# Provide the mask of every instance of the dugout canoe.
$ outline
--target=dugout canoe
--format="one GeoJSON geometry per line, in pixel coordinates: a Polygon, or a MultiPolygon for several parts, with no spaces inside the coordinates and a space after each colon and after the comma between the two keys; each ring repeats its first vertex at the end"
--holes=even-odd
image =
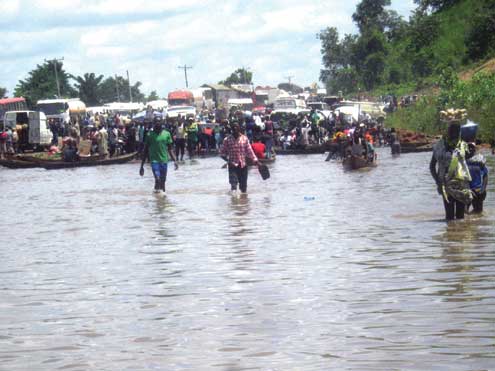
{"type": "Polygon", "coordinates": [[[5,159],[0,159],[0,166],[6,167],[12,169],[18,169],[35,168],[40,167],[37,163],[28,161],[20,160],[13,158],[9,158],[5,159]]]}
{"type": "Polygon", "coordinates": [[[373,162],[368,161],[362,157],[354,156],[353,157],[352,155],[345,158],[342,163],[345,170],[356,170],[364,168],[373,167],[377,167],[376,160],[373,162]]]}
{"type": "Polygon", "coordinates": [[[433,149],[433,144],[429,144],[418,146],[407,145],[401,144],[401,154],[408,153],[410,153],[431,152],[433,149]]]}
{"type": "Polygon", "coordinates": [[[77,161],[69,162],[56,159],[50,160],[46,160],[38,158],[34,159],[27,156],[18,156],[14,158],[6,160],[1,160],[0,165],[14,169],[25,168],[43,168],[48,170],[69,168],[112,165],[126,163],[134,159],[137,153],[131,153],[104,159],[97,158],[96,156],[85,158],[84,157],[77,161]]]}
{"type": "Polygon", "coordinates": [[[298,148],[294,148],[284,149],[280,147],[275,147],[275,151],[277,155],[293,155],[316,154],[322,154],[329,150],[329,145],[325,144],[321,144],[323,145],[309,145],[304,147],[298,148]]]}

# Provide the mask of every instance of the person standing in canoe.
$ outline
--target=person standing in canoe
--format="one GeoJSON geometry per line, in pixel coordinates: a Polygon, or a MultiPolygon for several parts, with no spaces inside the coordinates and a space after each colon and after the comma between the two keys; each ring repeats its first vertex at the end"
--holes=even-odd
{"type": "Polygon", "coordinates": [[[256,167],[258,164],[258,160],[251,146],[247,137],[241,133],[239,123],[235,122],[232,125],[232,133],[224,139],[223,146],[221,150],[221,156],[228,164],[229,182],[231,186],[231,191],[235,192],[239,186],[241,193],[247,193],[248,166],[246,158],[250,158],[256,167]]]}
{"type": "Polygon", "coordinates": [[[139,175],[144,176],[144,163],[149,156],[149,158],[155,181],[154,191],[158,194],[161,190],[165,194],[165,185],[167,174],[169,158],[171,158],[174,162],[175,170],[178,170],[178,165],[172,149],[173,140],[169,131],[162,129],[161,122],[155,119],[154,123],[153,130],[148,133],[145,139],[143,156],[139,175]]]}
{"type": "Polygon", "coordinates": [[[105,125],[102,125],[98,131],[96,135],[98,153],[101,159],[105,159],[108,158],[108,133],[105,127],[105,125]]]}

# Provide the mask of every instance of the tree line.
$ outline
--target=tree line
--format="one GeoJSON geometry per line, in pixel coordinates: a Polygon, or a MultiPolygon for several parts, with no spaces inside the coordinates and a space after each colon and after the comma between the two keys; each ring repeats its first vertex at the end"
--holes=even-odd
{"type": "Polygon", "coordinates": [[[344,94],[362,91],[370,91],[380,86],[389,85],[393,86],[413,82],[417,85],[428,84],[428,77],[439,76],[446,67],[457,69],[490,56],[495,53],[495,2],[491,0],[414,0],[417,6],[407,22],[397,12],[388,8],[391,4],[391,0],[362,0],[357,6],[352,18],[358,29],[358,34],[346,34],[341,36],[335,27],[329,27],[318,33],[317,37],[321,42],[321,49],[323,68],[320,73],[320,79],[333,94],[341,90],[344,94]]]}
{"type": "MultiPolygon", "coordinates": [[[[60,88],[60,98],[79,98],[88,106],[97,106],[116,101],[126,102],[130,101],[128,80],[122,76],[115,75],[107,77],[93,73],[86,73],[81,76],[75,76],[65,71],[62,63],[51,61],[46,61],[42,64],[39,64],[32,70],[24,80],[20,80],[14,90],[14,96],[19,97],[24,97],[30,107],[35,107],[37,100],[56,98],[60,88]],[[55,69],[56,69],[58,80],[58,88],[55,76],[55,69]]],[[[137,80],[131,87],[132,100],[138,102],[149,101],[159,99],[156,91],[152,91],[147,97],[140,89],[142,83],[137,80]]],[[[4,97],[8,94],[6,88],[0,88],[0,98],[4,97]]]]}

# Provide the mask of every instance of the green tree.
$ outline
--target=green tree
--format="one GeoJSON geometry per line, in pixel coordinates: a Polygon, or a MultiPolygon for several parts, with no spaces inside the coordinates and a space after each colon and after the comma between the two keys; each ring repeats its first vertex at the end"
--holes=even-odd
{"type": "Polygon", "coordinates": [[[238,68],[228,77],[224,80],[219,82],[219,84],[224,84],[222,85],[230,86],[234,84],[251,84],[253,75],[252,72],[249,71],[243,68],[238,68]]]}
{"type": "Polygon", "coordinates": [[[146,99],[147,102],[154,101],[154,100],[158,100],[160,99],[156,91],[154,89],[153,92],[152,90],[146,99]]]}
{"type": "Polygon", "coordinates": [[[355,13],[352,16],[353,21],[356,23],[360,31],[363,32],[370,28],[378,28],[383,31],[385,26],[383,22],[386,18],[386,14],[385,7],[391,5],[391,0],[363,0],[357,5],[355,13]]]}
{"type": "Polygon", "coordinates": [[[340,42],[338,30],[334,27],[330,27],[317,34],[317,38],[321,41],[321,45],[322,63],[325,68],[320,73],[320,80],[324,82],[330,78],[334,78],[336,74],[340,69],[344,69],[350,67],[351,59],[350,57],[352,48],[356,41],[357,36],[348,34],[344,36],[343,40],[340,42]]]}
{"type": "Polygon", "coordinates": [[[382,14],[380,22],[383,28],[389,42],[399,41],[405,37],[407,31],[408,23],[396,11],[392,10],[388,10],[382,14]]]}
{"type": "Polygon", "coordinates": [[[326,87],[330,92],[335,93],[341,91],[345,94],[354,90],[357,83],[357,75],[355,70],[351,65],[351,57],[353,49],[358,37],[356,35],[346,34],[342,40],[339,39],[339,35],[337,29],[333,27],[330,27],[317,34],[317,37],[321,42],[322,63],[324,67],[320,72],[320,81],[324,82],[326,87]]]}
{"type": "Polygon", "coordinates": [[[466,36],[466,43],[468,50],[468,54],[471,59],[475,61],[495,53],[495,2],[492,0],[485,0],[481,3],[480,10],[475,15],[471,21],[471,26],[470,30],[466,36]]]}
{"type": "MultiPolygon", "coordinates": [[[[139,81],[138,81],[131,86],[131,88],[132,98],[133,102],[143,102],[147,99],[146,98],[145,94],[141,92],[140,88],[142,85],[143,84],[139,81]]],[[[129,98],[129,95],[127,94],[127,98],[129,102],[130,99],[129,98]]],[[[128,89],[127,87],[127,92],[128,93],[128,89]]],[[[126,86],[128,87],[128,84],[126,86]]]]}
{"type": "Polygon", "coordinates": [[[0,99],[3,98],[5,98],[7,95],[7,89],[2,87],[0,87],[0,99]]]}
{"type": "Polygon", "coordinates": [[[374,87],[382,82],[382,76],[385,69],[386,62],[386,58],[384,52],[377,52],[368,55],[365,60],[363,64],[363,69],[362,76],[364,84],[367,90],[372,90],[374,87]]]}
{"type": "Polygon", "coordinates": [[[71,77],[63,68],[63,64],[58,62],[50,61],[46,61],[42,65],[38,65],[35,69],[29,72],[28,77],[24,80],[20,80],[17,85],[14,92],[15,96],[24,96],[30,105],[34,105],[39,99],[55,98],[58,94],[54,68],[56,68],[60,89],[61,97],[77,97],[77,92],[69,83],[71,77]]]}
{"type": "Polygon", "coordinates": [[[400,84],[402,80],[402,69],[397,65],[390,65],[388,71],[388,82],[394,84],[400,84]]]}
{"type": "MultiPolygon", "coordinates": [[[[99,94],[99,100],[103,103],[118,102],[116,101],[125,102],[130,102],[129,91],[129,87],[128,80],[121,76],[117,76],[113,77],[111,76],[102,81],[100,85],[99,94]]],[[[137,81],[134,85],[131,86],[132,100],[135,102],[142,102],[145,100],[145,96],[140,90],[141,82],[137,81]]]]}
{"type": "Polygon", "coordinates": [[[96,106],[101,104],[99,97],[99,91],[101,82],[105,76],[101,75],[97,76],[93,73],[86,73],[82,76],[73,77],[76,81],[75,87],[78,90],[80,99],[87,105],[92,106],[96,106]]]}
{"type": "Polygon", "coordinates": [[[412,52],[417,52],[426,47],[430,47],[437,38],[440,25],[438,17],[434,16],[425,16],[422,12],[415,11],[412,17],[411,17],[407,33],[408,33],[408,42],[407,49],[412,52]]]}
{"type": "Polygon", "coordinates": [[[443,10],[444,10],[458,3],[463,0],[414,0],[414,4],[418,4],[418,10],[425,13],[429,11],[433,12],[437,12],[443,10]]]}
{"type": "Polygon", "coordinates": [[[435,66],[439,63],[438,59],[435,55],[433,48],[434,43],[438,37],[440,24],[438,17],[435,15],[426,15],[420,11],[415,11],[410,20],[407,30],[407,41],[404,52],[403,59],[411,62],[410,69],[414,77],[426,77],[433,73],[435,66]]]}
{"type": "Polygon", "coordinates": [[[358,86],[359,78],[355,69],[351,67],[340,69],[329,79],[325,81],[326,87],[328,91],[332,94],[336,94],[340,92],[344,94],[348,94],[356,91],[358,86]]]}
{"type": "Polygon", "coordinates": [[[378,29],[368,29],[361,36],[353,47],[352,58],[352,64],[355,68],[367,90],[371,90],[382,81],[382,76],[385,69],[387,50],[386,40],[384,34],[378,29]]]}

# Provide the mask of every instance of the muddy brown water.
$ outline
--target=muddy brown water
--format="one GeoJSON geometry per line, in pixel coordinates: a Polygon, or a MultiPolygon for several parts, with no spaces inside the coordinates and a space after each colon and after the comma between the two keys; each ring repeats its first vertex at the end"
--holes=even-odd
{"type": "MultiPolygon", "coordinates": [[[[474,371],[495,370],[495,190],[492,180],[483,216],[448,224],[442,221],[442,206],[428,171],[429,153],[407,154],[393,159],[385,149],[379,152],[379,166],[369,171],[345,172],[337,162],[324,162],[325,155],[281,156],[270,166],[271,177],[267,182],[251,170],[247,197],[233,197],[228,194],[227,174],[217,157],[186,162],[177,172],[169,171],[167,197],[153,195],[151,172],[148,167],[143,178],[138,177],[138,164],[50,171],[34,169],[18,170],[0,169],[1,234],[0,239],[0,370],[437,370],[474,371]]],[[[491,174],[495,174],[493,157],[489,158],[491,174]]]]}

